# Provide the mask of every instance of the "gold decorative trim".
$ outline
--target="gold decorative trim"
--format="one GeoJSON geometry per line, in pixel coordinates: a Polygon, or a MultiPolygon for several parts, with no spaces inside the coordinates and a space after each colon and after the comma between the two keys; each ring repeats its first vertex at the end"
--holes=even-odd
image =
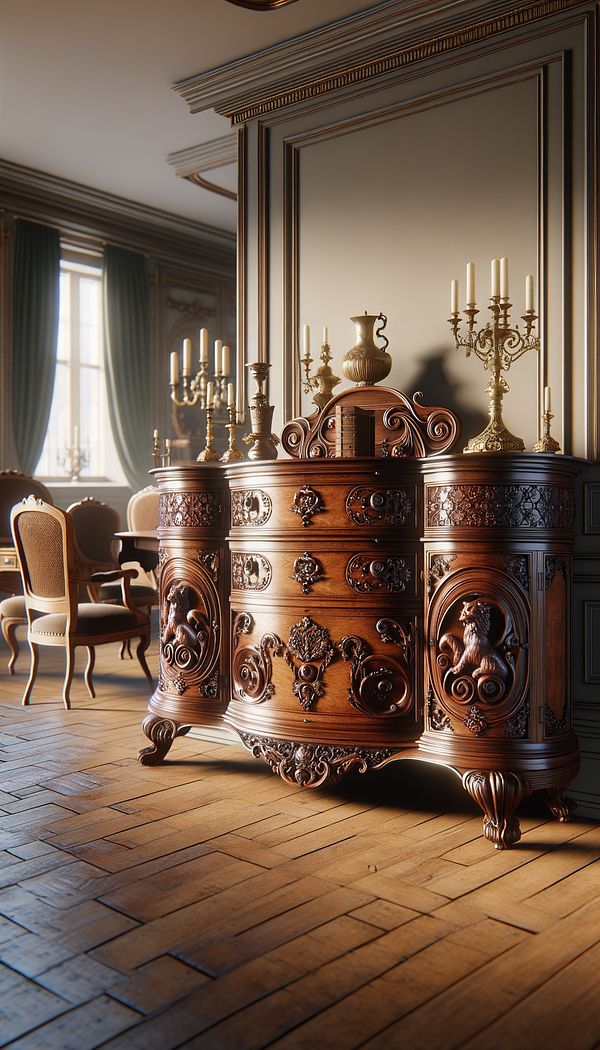
{"type": "Polygon", "coordinates": [[[485,40],[492,36],[513,30],[558,13],[584,6],[584,0],[541,0],[524,8],[519,8],[480,22],[431,37],[419,43],[401,49],[389,55],[355,67],[316,80],[296,88],[284,91],[238,109],[223,109],[224,114],[231,119],[233,125],[241,124],[283,108],[335,91],[341,90],[398,70],[415,63],[435,58],[455,50],[467,47],[485,40]]]}
{"type": "Polygon", "coordinates": [[[258,10],[262,11],[273,10],[277,8],[286,6],[297,1],[295,0],[227,0],[230,4],[250,10],[258,10]]]}
{"type": "Polygon", "coordinates": [[[197,173],[192,173],[183,177],[198,187],[223,196],[234,201],[237,201],[237,193],[206,179],[197,173]]]}

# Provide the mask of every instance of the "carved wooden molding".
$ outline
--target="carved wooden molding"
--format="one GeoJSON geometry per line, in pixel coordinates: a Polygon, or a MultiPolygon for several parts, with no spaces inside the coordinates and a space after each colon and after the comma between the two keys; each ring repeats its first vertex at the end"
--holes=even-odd
{"type": "MultiPolygon", "coordinates": [[[[411,669],[411,630],[394,622],[395,629],[402,634],[403,660],[399,661],[386,655],[373,654],[369,645],[359,636],[345,636],[338,645],[343,659],[351,663],[351,674],[348,698],[351,705],[367,714],[382,717],[396,717],[412,708],[414,698],[411,669]]],[[[384,635],[383,621],[378,621],[379,634],[384,635]]],[[[388,635],[386,641],[397,640],[388,635]]]]}
{"type": "Polygon", "coordinates": [[[183,177],[225,166],[237,162],[238,148],[238,133],[235,129],[225,135],[202,143],[198,145],[172,152],[167,157],[167,161],[174,169],[176,175],[183,177]]]}
{"type": "Polygon", "coordinates": [[[212,108],[231,118],[233,124],[241,124],[284,108],[334,92],[339,92],[401,70],[422,61],[430,61],[466,47],[471,47],[553,15],[586,5],[583,0],[540,0],[526,3],[502,0],[496,3],[493,17],[489,17],[489,5],[482,0],[464,12],[459,8],[448,17],[448,5],[441,0],[433,0],[428,4],[398,4],[396,0],[389,1],[204,73],[185,79],[174,87],[187,103],[192,113],[212,108]]]}
{"type": "Polygon", "coordinates": [[[401,593],[406,591],[409,584],[414,584],[414,569],[406,564],[406,559],[395,556],[373,558],[372,554],[358,554],[351,558],[346,567],[345,575],[347,584],[354,590],[361,593],[371,593],[383,590],[392,593],[401,593]]]}
{"type": "Polygon", "coordinates": [[[389,525],[403,525],[414,522],[414,496],[408,494],[406,490],[394,488],[376,487],[356,487],[348,494],[345,505],[346,515],[356,525],[370,525],[382,521],[389,525]]]}
{"type": "Polygon", "coordinates": [[[272,565],[264,555],[257,553],[248,553],[232,552],[231,557],[231,571],[232,585],[234,589],[244,591],[264,591],[269,585],[272,578],[272,565]]]}
{"type": "Polygon", "coordinates": [[[451,571],[452,562],[456,560],[456,555],[436,555],[431,557],[427,579],[428,585],[428,592],[432,593],[445,575],[451,571]]]}

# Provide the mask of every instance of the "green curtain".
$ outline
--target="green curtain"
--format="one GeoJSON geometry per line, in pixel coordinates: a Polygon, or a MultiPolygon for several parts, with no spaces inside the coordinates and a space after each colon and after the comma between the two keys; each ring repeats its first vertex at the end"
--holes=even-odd
{"type": "Polygon", "coordinates": [[[55,375],[59,312],[60,266],[60,239],[57,230],[22,220],[15,223],[12,292],[12,408],[15,445],[21,468],[26,474],[33,474],[42,451],[50,417],[55,375]]]}
{"type": "Polygon", "coordinates": [[[106,370],[109,408],[116,447],[128,482],[136,490],[148,484],[148,471],[151,466],[152,419],[150,396],[149,323],[149,291],[144,259],[140,254],[112,246],[107,246],[104,253],[103,268],[103,290],[105,333],[107,352],[106,370]]]}

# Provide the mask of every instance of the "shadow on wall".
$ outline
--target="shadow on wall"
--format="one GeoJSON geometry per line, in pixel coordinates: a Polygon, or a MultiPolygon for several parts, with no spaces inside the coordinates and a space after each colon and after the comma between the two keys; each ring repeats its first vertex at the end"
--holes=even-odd
{"type": "Polygon", "coordinates": [[[450,382],[446,372],[445,364],[448,358],[447,346],[438,350],[434,350],[430,356],[422,361],[420,369],[413,380],[414,390],[419,390],[423,392],[423,404],[430,406],[439,406],[448,408],[454,412],[461,421],[462,429],[462,434],[457,445],[458,451],[468,439],[481,431],[488,421],[487,412],[474,409],[467,409],[457,401],[457,385],[450,382]]]}

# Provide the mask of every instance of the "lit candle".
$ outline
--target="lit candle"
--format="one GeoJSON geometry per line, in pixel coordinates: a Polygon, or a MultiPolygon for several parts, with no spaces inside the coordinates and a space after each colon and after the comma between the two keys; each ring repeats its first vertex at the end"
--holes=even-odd
{"type": "Polygon", "coordinates": [[[208,331],[205,327],[200,330],[200,341],[199,362],[202,364],[208,364],[208,331]]]}
{"type": "Polygon", "coordinates": [[[179,381],[179,363],[177,354],[174,350],[170,355],[170,384],[175,387],[179,381]]]}
{"type": "Polygon", "coordinates": [[[458,313],[458,297],[459,291],[458,280],[451,280],[451,295],[450,299],[451,303],[451,313],[458,313]]]}
{"type": "Polygon", "coordinates": [[[192,346],[191,339],[185,338],[183,341],[183,363],[182,372],[184,377],[190,375],[192,363],[192,346]]]}
{"type": "Polygon", "coordinates": [[[475,296],[475,264],[471,262],[467,264],[466,273],[466,286],[467,306],[474,306],[476,301],[475,296]]]}
{"type": "Polygon", "coordinates": [[[329,343],[328,332],[328,326],[323,326],[322,342],[323,344],[324,345],[329,343]]]}
{"type": "Polygon", "coordinates": [[[307,360],[310,356],[310,327],[307,323],[303,327],[303,357],[307,360]]]}
{"type": "Polygon", "coordinates": [[[496,258],[491,260],[491,297],[498,297],[500,293],[500,260],[496,258]]]}
{"type": "Polygon", "coordinates": [[[206,396],[207,408],[212,409],[214,405],[214,384],[212,380],[207,383],[207,392],[206,396]]]}
{"type": "Polygon", "coordinates": [[[551,412],[551,388],[547,384],[544,388],[544,412],[551,412]]]}
{"type": "Polygon", "coordinates": [[[526,285],[525,289],[526,307],[525,305],[526,312],[534,312],[534,279],[533,274],[528,274],[526,277],[526,285]]]}
{"type": "Polygon", "coordinates": [[[216,377],[222,375],[222,340],[216,339],[214,343],[214,369],[216,377]]]}
{"type": "Polygon", "coordinates": [[[508,274],[508,257],[504,257],[500,259],[500,297],[508,299],[509,295],[508,274]]]}
{"type": "Polygon", "coordinates": [[[225,345],[222,349],[222,370],[224,376],[230,376],[230,350],[229,346],[225,345]]]}
{"type": "Polygon", "coordinates": [[[227,406],[230,408],[235,406],[235,390],[234,385],[231,381],[227,386],[227,406]]]}

